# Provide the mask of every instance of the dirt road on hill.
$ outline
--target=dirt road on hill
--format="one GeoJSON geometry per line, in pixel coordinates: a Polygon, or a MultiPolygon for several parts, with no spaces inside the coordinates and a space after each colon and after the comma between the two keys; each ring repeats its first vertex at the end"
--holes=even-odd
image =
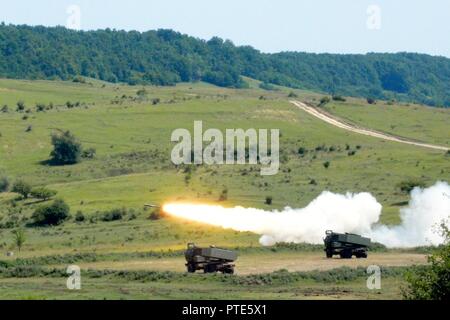
{"type": "Polygon", "coordinates": [[[353,132],[385,140],[397,142],[436,150],[441,150],[446,151],[450,150],[448,147],[424,143],[412,140],[406,138],[400,137],[365,128],[360,127],[356,125],[347,123],[340,119],[324,111],[314,107],[308,105],[302,102],[298,101],[289,101],[293,104],[302,110],[310,114],[319,119],[337,127],[353,132]]]}

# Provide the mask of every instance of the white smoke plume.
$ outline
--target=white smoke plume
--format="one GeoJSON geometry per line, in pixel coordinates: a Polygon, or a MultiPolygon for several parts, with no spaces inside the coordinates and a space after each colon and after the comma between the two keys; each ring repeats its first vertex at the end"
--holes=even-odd
{"type": "Polygon", "coordinates": [[[369,193],[350,194],[342,195],[325,191],[307,206],[301,209],[286,208],[282,211],[267,211],[259,209],[238,207],[226,208],[220,206],[185,204],[168,204],[164,206],[164,211],[171,215],[228,229],[253,232],[261,235],[260,244],[267,246],[280,242],[308,243],[317,244],[323,243],[324,231],[347,232],[356,233],[371,237],[373,241],[379,242],[389,247],[411,247],[425,245],[438,245],[444,241],[437,231],[437,226],[445,220],[447,224],[450,213],[450,185],[445,182],[438,182],[432,187],[425,189],[415,188],[411,194],[411,199],[408,206],[400,210],[401,225],[390,227],[378,224],[383,206],[369,193]]]}

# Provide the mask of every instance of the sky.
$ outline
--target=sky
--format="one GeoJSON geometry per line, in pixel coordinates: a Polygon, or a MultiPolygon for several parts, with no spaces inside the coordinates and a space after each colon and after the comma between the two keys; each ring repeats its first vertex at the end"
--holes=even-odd
{"type": "Polygon", "coordinates": [[[0,0],[0,20],[6,23],[51,26],[60,25],[83,30],[103,29],[107,28],[144,31],[162,28],[168,28],[203,39],[209,39],[215,35],[232,41],[237,45],[250,45],[264,52],[292,51],[342,53],[391,52],[409,51],[450,57],[450,0],[444,0],[191,0],[41,0],[37,1],[23,0],[0,0]]]}

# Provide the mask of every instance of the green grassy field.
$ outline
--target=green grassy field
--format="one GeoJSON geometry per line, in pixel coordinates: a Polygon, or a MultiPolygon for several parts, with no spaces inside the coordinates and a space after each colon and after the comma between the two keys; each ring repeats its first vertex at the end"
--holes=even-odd
{"type": "MultiPolygon", "coordinates": [[[[155,221],[147,219],[150,212],[143,209],[144,204],[181,200],[217,203],[223,189],[228,189],[228,199],[220,203],[226,206],[238,205],[268,209],[279,209],[286,206],[303,207],[325,190],[336,192],[371,192],[383,206],[382,223],[394,224],[399,222],[399,210],[409,198],[399,190],[397,183],[412,178],[423,180],[428,186],[439,180],[450,181],[450,157],[444,153],[354,134],[331,126],[305,113],[289,103],[289,90],[265,91],[252,84],[250,89],[242,90],[224,89],[201,83],[178,85],[174,87],[145,87],[146,94],[137,94],[144,88],[91,81],[85,84],[67,82],[0,80],[0,107],[8,104],[8,112],[0,113],[0,175],[7,175],[11,181],[21,178],[36,186],[46,186],[56,191],[70,205],[72,216],[79,210],[89,219],[80,224],[71,220],[58,227],[46,228],[26,228],[27,241],[18,256],[22,258],[94,252],[100,254],[155,251],[180,250],[190,241],[229,247],[258,247],[258,235],[215,228],[170,218],[155,221]],[[184,168],[174,166],[170,160],[172,130],[179,128],[192,129],[194,120],[203,120],[204,128],[280,128],[281,167],[279,175],[262,177],[257,166],[199,166],[193,169],[190,180],[184,168]],[[71,130],[86,148],[96,148],[96,157],[71,166],[50,166],[45,163],[51,151],[50,135],[57,130],[71,130]],[[103,222],[93,219],[106,209],[125,208],[134,210],[118,222],[103,222]],[[53,104],[53,110],[36,112],[36,103],[53,104]],[[21,113],[15,111],[18,100],[23,100],[29,112],[21,113]],[[273,197],[273,206],[263,203],[267,195],[273,197]],[[74,103],[79,102],[79,107],[66,108],[67,101],[74,103]],[[298,153],[300,146],[308,150],[303,156],[298,153]],[[331,165],[327,170],[323,165],[327,160],[331,165]],[[349,151],[356,151],[354,156],[348,156],[349,151]],[[154,99],[161,102],[153,106],[154,99]]],[[[327,110],[361,125],[422,141],[450,146],[450,110],[415,106],[386,106],[382,102],[370,107],[363,100],[351,99],[344,103],[329,103],[327,110]]],[[[94,278],[87,293],[74,294],[71,298],[96,297],[122,298],[121,288],[132,291],[133,298],[182,298],[187,286],[163,283],[149,296],[152,289],[142,284],[127,284],[124,280],[111,284],[106,280],[94,278]]],[[[32,199],[15,201],[17,194],[0,192],[0,254],[13,250],[11,229],[27,222],[39,203],[32,199]]],[[[31,277],[25,280],[0,279],[0,288],[17,288],[8,294],[1,290],[0,297],[59,298],[58,280],[31,277]],[[35,290],[40,287],[47,288],[40,293],[35,290]]],[[[287,288],[286,293],[277,295],[278,287],[262,292],[254,291],[252,298],[293,298],[297,289],[287,288]]],[[[294,90],[300,100],[316,103],[321,96],[313,93],[294,90]]],[[[230,297],[247,297],[249,290],[231,289],[230,297]]],[[[318,290],[325,290],[324,296],[334,297],[322,283],[316,284],[318,290]]],[[[212,283],[199,297],[207,296],[218,284],[212,283]]],[[[400,278],[394,276],[391,287],[396,287],[400,278]]],[[[389,298],[400,297],[397,289],[389,298]]],[[[354,297],[366,297],[367,293],[358,294],[354,297]]]]}

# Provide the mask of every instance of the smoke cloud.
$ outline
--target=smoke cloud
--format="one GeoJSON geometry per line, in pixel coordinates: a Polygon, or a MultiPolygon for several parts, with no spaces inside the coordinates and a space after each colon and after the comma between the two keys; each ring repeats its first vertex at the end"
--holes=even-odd
{"type": "Polygon", "coordinates": [[[401,225],[391,227],[379,224],[379,220],[382,210],[382,206],[370,193],[346,194],[337,194],[325,191],[303,209],[293,209],[288,207],[281,211],[267,211],[259,209],[238,207],[226,208],[220,206],[181,204],[168,204],[164,206],[164,211],[174,216],[242,232],[253,232],[261,235],[260,243],[265,246],[269,246],[279,242],[309,243],[316,244],[323,243],[324,234],[326,230],[355,233],[371,237],[373,241],[379,242],[389,247],[411,247],[425,245],[437,245],[443,242],[441,235],[436,231],[439,224],[446,220],[447,225],[450,214],[450,185],[445,182],[438,182],[432,187],[425,189],[416,188],[411,193],[411,199],[407,207],[400,209],[401,225]]]}

